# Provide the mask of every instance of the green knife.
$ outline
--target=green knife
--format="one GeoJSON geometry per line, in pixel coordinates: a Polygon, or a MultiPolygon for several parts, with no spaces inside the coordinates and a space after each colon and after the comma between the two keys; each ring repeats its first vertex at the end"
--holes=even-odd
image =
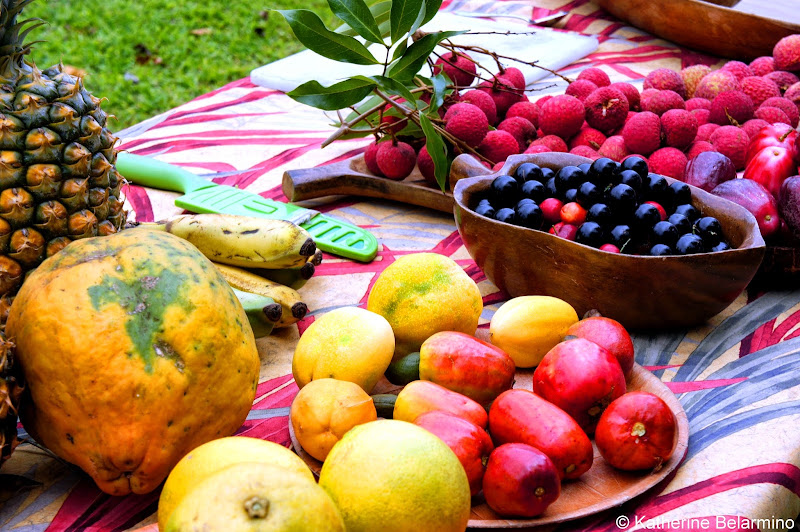
{"type": "Polygon", "coordinates": [[[139,185],[185,193],[180,197],[175,199],[175,205],[191,212],[200,213],[219,213],[287,220],[299,225],[309,232],[319,249],[333,254],[363,262],[370,262],[377,254],[378,242],[374,235],[359,227],[309,209],[261,197],[254,193],[226,185],[219,185],[179,167],[147,157],[120,151],[115,165],[121,175],[139,185]]]}

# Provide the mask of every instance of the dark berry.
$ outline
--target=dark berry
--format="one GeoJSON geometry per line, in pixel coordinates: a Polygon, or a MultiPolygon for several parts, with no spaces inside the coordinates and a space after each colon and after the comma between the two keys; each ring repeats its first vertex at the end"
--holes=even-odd
{"type": "Polygon", "coordinates": [[[608,205],[601,203],[596,203],[590,207],[587,212],[586,220],[595,222],[604,227],[608,227],[612,224],[614,217],[612,212],[608,205]]]}
{"type": "Polygon", "coordinates": [[[513,177],[506,175],[502,175],[497,177],[493,180],[490,188],[490,192],[493,204],[500,206],[506,206],[513,205],[517,200],[519,195],[520,189],[518,182],[513,177]]]}
{"type": "Polygon", "coordinates": [[[555,183],[555,177],[550,177],[545,185],[546,195],[554,198],[558,196],[558,194],[555,183]]]}
{"type": "Polygon", "coordinates": [[[618,184],[611,189],[607,194],[605,201],[615,212],[618,217],[625,218],[635,211],[637,203],[637,195],[633,188],[624,184],[618,184]]]}
{"type": "Polygon", "coordinates": [[[651,240],[656,243],[666,245],[671,247],[675,245],[680,235],[678,229],[671,223],[667,221],[659,221],[653,226],[651,240]]]}
{"type": "Polygon", "coordinates": [[[642,183],[642,178],[636,171],[632,170],[624,170],[619,174],[620,183],[625,184],[629,186],[638,192],[641,191],[642,183]]]}
{"type": "Polygon", "coordinates": [[[551,169],[546,167],[542,167],[541,169],[542,173],[542,177],[541,182],[545,183],[551,178],[555,176],[555,172],[551,169]]]}
{"type": "Polygon", "coordinates": [[[674,213],[670,215],[667,221],[675,226],[679,234],[683,234],[691,232],[692,224],[687,217],[682,214],[674,213]]]}
{"type": "Polygon", "coordinates": [[[604,185],[612,182],[619,172],[619,164],[611,159],[606,157],[602,157],[595,160],[591,165],[588,175],[590,180],[598,184],[604,185]]]}
{"type": "Polygon", "coordinates": [[[516,223],[516,214],[514,209],[505,207],[498,210],[495,215],[495,219],[499,221],[508,223],[512,224],[516,223]]]}
{"type": "Polygon", "coordinates": [[[702,239],[697,235],[690,233],[688,233],[681,236],[678,240],[675,247],[676,252],[683,255],[700,253],[704,251],[704,245],[702,239]]]}
{"type": "Polygon", "coordinates": [[[529,180],[522,185],[521,192],[522,196],[531,199],[537,203],[540,203],[547,195],[546,187],[540,182],[536,180],[529,180]]]}
{"type": "Polygon", "coordinates": [[[571,188],[564,192],[563,197],[565,203],[575,202],[577,201],[578,191],[576,188],[571,188]]]}
{"type": "Polygon", "coordinates": [[[645,160],[639,157],[629,157],[622,161],[621,166],[621,170],[633,170],[637,172],[643,179],[647,176],[649,171],[648,166],[645,160]]]}
{"type": "Polygon", "coordinates": [[[721,242],[711,248],[711,251],[715,252],[719,251],[723,251],[731,249],[729,245],[724,241],[721,241],[721,242]]]}
{"type": "Polygon", "coordinates": [[[541,182],[543,177],[542,169],[537,165],[533,163],[522,163],[515,169],[514,176],[520,184],[533,180],[541,182]]]}
{"type": "Polygon", "coordinates": [[[522,198],[517,202],[515,206],[515,210],[518,210],[522,205],[536,203],[530,198],[522,198]]]}
{"type": "Polygon", "coordinates": [[[674,213],[683,215],[688,219],[690,223],[694,224],[693,223],[700,218],[700,213],[693,205],[689,204],[681,204],[676,207],[674,213]]]}
{"type": "Polygon", "coordinates": [[[482,202],[475,208],[475,212],[479,215],[484,216],[490,218],[494,218],[496,213],[495,208],[488,202],[484,203],[482,202]]]}
{"type": "Polygon", "coordinates": [[[632,238],[631,228],[627,225],[617,225],[609,232],[609,241],[620,249],[624,251],[627,246],[628,248],[632,238]]]}
{"type": "Polygon", "coordinates": [[[590,181],[586,181],[578,187],[577,200],[585,209],[601,200],[603,195],[600,187],[590,181]]]}
{"type": "Polygon", "coordinates": [[[674,253],[672,248],[667,245],[662,243],[658,243],[651,247],[649,254],[652,256],[661,256],[670,255],[674,253]]]}
{"type": "Polygon", "coordinates": [[[583,163],[579,165],[578,164],[578,168],[582,170],[583,172],[588,174],[589,170],[591,166],[591,163],[583,163]]]}
{"type": "Polygon", "coordinates": [[[669,207],[673,208],[676,206],[691,203],[691,191],[689,185],[680,181],[676,181],[669,185],[669,192],[668,196],[670,200],[669,203],[669,207]]]}
{"type": "Polygon", "coordinates": [[[711,248],[719,243],[724,237],[720,223],[716,218],[708,216],[707,217],[703,217],[696,221],[694,225],[694,232],[701,237],[708,248],[711,248]]]}
{"type": "Polygon", "coordinates": [[[662,202],[668,188],[667,180],[663,176],[656,174],[648,174],[648,176],[643,179],[643,200],[652,200],[658,202],[662,202]]]}
{"type": "Polygon", "coordinates": [[[604,243],[605,237],[604,232],[601,226],[595,222],[584,222],[578,229],[575,240],[580,243],[594,247],[598,247],[604,243]]]}
{"type": "Polygon", "coordinates": [[[646,235],[651,231],[655,224],[661,221],[660,213],[656,207],[651,204],[643,203],[635,210],[633,218],[633,228],[642,235],[646,235]]]}
{"type": "Polygon", "coordinates": [[[576,166],[565,166],[560,169],[556,175],[556,189],[562,193],[570,189],[578,187],[582,182],[586,180],[586,174],[576,166]]]}
{"type": "Polygon", "coordinates": [[[522,206],[518,206],[516,210],[516,223],[524,227],[535,229],[539,229],[542,224],[542,209],[535,203],[531,202],[522,206]]]}

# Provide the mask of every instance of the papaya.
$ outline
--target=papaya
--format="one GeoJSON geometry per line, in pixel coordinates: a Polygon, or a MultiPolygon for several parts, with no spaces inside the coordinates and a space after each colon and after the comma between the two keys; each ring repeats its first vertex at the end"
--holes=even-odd
{"type": "Polygon", "coordinates": [[[421,346],[419,370],[421,379],[433,382],[464,395],[483,405],[488,405],[502,392],[512,388],[516,365],[509,355],[499,348],[470,335],[453,331],[443,331],[430,336],[421,346]]]}
{"type": "Polygon", "coordinates": [[[259,377],[260,362],[252,330],[241,304],[213,264],[188,242],[168,233],[132,229],[108,236],[77,240],[42,263],[26,280],[10,309],[6,332],[13,339],[28,388],[19,413],[25,429],[39,442],[63,459],[83,469],[105,493],[117,495],[148,493],[156,488],[184,455],[209,440],[232,435],[243,423],[251,407],[259,377]]]}
{"type": "Polygon", "coordinates": [[[427,412],[438,410],[450,413],[467,420],[482,428],[486,428],[488,421],[488,415],[485,409],[478,403],[466,396],[429,381],[419,380],[412,382],[405,386],[398,395],[393,410],[393,419],[412,423],[421,415],[427,412]]]}

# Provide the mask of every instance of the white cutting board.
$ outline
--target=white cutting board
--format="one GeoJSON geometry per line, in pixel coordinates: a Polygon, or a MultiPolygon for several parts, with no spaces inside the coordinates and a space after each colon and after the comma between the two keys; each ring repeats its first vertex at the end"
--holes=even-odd
{"type": "MultiPolygon", "coordinates": [[[[546,68],[558,70],[597,50],[598,40],[594,37],[537,26],[530,27],[522,23],[513,22],[506,18],[495,21],[460,16],[440,11],[422,30],[430,32],[468,30],[479,32],[535,32],[530,34],[510,35],[460,35],[451,39],[454,43],[481,47],[499,54],[530,62],[535,61],[546,68]]],[[[334,61],[323,57],[309,50],[306,50],[255,69],[251,73],[252,82],[263,87],[287,92],[312,79],[326,87],[353,75],[379,75],[383,65],[360,66],[334,61]]],[[[522,71],[528,85],[550,76],[549,72],[514,61],[504,60],[505,67],[517,67],[522,71]]],[[[472,58],[494,72],[498,70],[490,56],[469,52],[472,58]]],[[[384,56],[385,48],[373,44],[369,49],[378,59],[384,56]]],[[[429,74],[429,70],[424,66],[423,73],[429,74]]],[[[445,53],[444,49],[439,48],[436,52],[445,53]]]]}

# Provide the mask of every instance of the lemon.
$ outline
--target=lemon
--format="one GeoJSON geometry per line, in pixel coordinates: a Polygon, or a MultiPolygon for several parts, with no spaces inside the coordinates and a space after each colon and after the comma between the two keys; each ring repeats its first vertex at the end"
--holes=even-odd
{"type": "Polygon", "coordinates": [[[293,471],[311,481],[315,481],[313,474],[303,460],[290,450],[276,443],[249,437],[233,436],[210,441],[196,448],[183,457],[169,474],[160,496],[158,507],[158,521],[160,530],[164,530],[170,515],[183,498],[194,486],[213,473],[228,466],[243,462],[259,462],[271,464],[293,471]]]}
{"type": "Polygon", "coordinates": [[[271,464],[242,462],[220,470],[206,478],[189,491],[173,512],[163,530],[169,532],[221,531],[232,532],[344,532],[344,527],[340,513],[327,493],[314,482],[302,474],[271,464]]]}
{"type": "Polygon", "coordinates": [[[576,312],[573,307],[563,300],[549,296],[521,296],[509,300],[496,311],[490,322],[490,342],[506,352],[514,361],[516,367],[527,368],[536,366],[550,349],[563,340],[568,328],[579,320],[576,312]]]}
{"type": "Polygon", "coordinates": [[[356,383],[369,393],[384,373],[391,362],[395,344],[391,327],[387,321],[380,315],[358,307],[341,307],[325,314],[309,326],[298,341],[292,361],[292,371],[297,385],[301,388],[313,380],[323,378],[332,378],[356,383]]]}
{"type": "Polygon", "coordinates": [[[304,450],[319,461],[324,461],[330,450],[341,438],[345,433],[357,425],[377,420],[377,412],[372,399],[361,387],[354,383],[327,378],[312,381],[300,390],[292,403],[290,411],[290,419],[296,438],[304,450]]]}
{"type": "Polygon", "coordinates": [[[480,290],[476,284],[455,261],[446,256],[434,253],[416,253],[399,258],[379,275],[370,292],[366,308],[381,315],[390,323],[396,339],[395,360],[420,349],[423,342],[435,333],[442,331],[455,331],[471,334],[475,333],[483,306],[480,290]]]}
{"type": "Polygon", "coordinates": [[[348,432],[332,449],[322,467],[319,483],[330,495],[340,511],[348,532],[464,532],[470,515],[470,490],[465,470],[452,450],[440,439],[424,429],[408,422],[393,420],[379,420],[357,426],[348,432]]]}

